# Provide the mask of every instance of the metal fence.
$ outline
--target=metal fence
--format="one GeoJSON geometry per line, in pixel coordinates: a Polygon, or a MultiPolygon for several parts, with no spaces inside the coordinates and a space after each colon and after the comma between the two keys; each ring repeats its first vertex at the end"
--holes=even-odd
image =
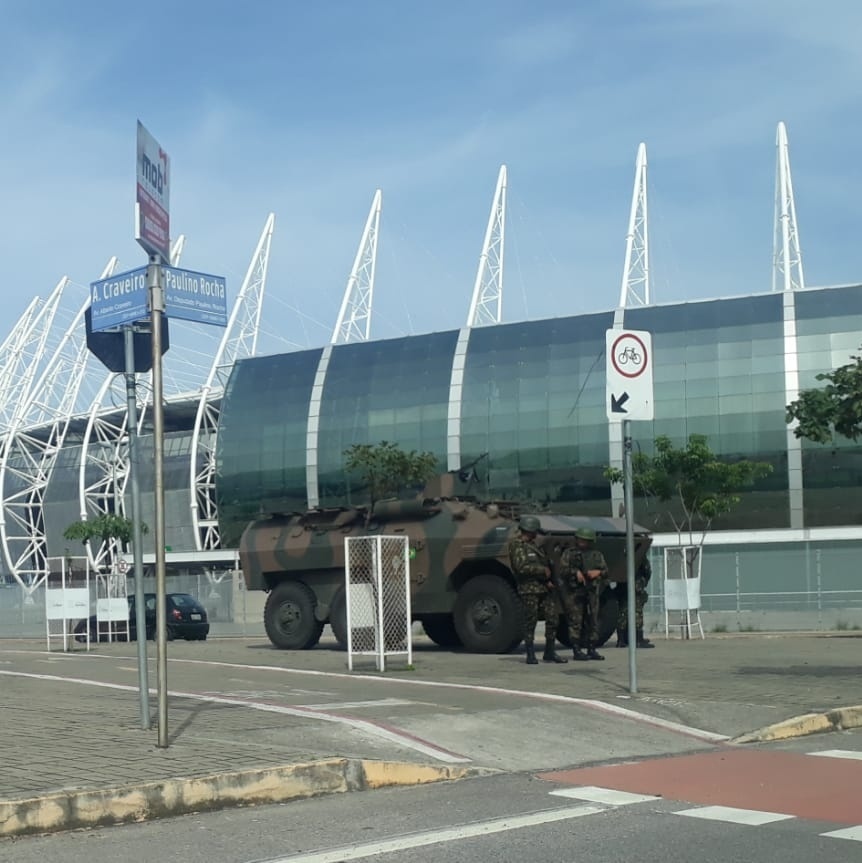
{"type": "MultiPolygon", "coordinates": [[[[701,575],[700,596],[704,627],[716,631],[799,631],[862,630],[862,540],[841,540],[725,545],[706,545],[700,550],[701,575]]],[[[662,548],[654,546],[651,552],[653,577],[649,586],[650,600],[646,610],[657,629],[656,620],[664,616],[664,557],[662,548]]]]}
{"type": "MultiPolygon", "coordinates": [[[[262,619],[263,593],[248,595],[240,572],[230,570],[211,572],[202,571],[179,574],[168,574],[166,578],[166,592],[187,593],[199,600],[207,610],[211,635],[224,636],[264,635],[262,619]]],[[[12,578],[0,582],[0,638],[44,638],[46,633],[46,598],[44,585],[34,589],[22,587],[12,578]]],[[[90,581],[90,614],[96,613],[100,587],[94,576],[90,581]]],[[[144,593],[155,593],[155,577],[144,576],[144,593]]],[[[135,578],[127,576],[127,593],[132,596],[135,591],[135,578]]]]}

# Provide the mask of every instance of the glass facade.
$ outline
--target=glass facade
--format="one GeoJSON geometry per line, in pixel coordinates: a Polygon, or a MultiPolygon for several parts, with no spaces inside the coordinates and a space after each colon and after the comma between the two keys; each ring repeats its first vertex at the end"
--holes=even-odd
{"type": "MultiPolygon", "coordinates": [[[[684,446],[690,434],[706,434],[710,448],[719,456],[730,460],[744,458],[770,463],[772,474],[739,494],[740,504],[713,524],[715,529],[789,527],[787,456],[787,427],[785,421],[785,357],[782,294],[775,294],[626,310],[624,326],[653,333],[655,421],[633,423],[632,432],[637,449],[652,455],[654,437],[666,434],[676,446],[684,446]]],[[[657,524],[652,510],[642,498],[636,504],[638,521],[657,529],[672,530],[670,523],[657,524]]]]}
{"type": "MultiPolygon", "coordinates": [[[[817,374],[831,371],[850,362],[851,355],[859,355],[862,342],[862,288],[854,286],[826,290],[797,291],[795,297],[800,389],[820,387],[824,383],[816,380],[817,374]]],[[[803,482],[805,487],[804,508],[805,525],[811,527],[840,524],[862,524],[862,445],[846,439],[836,439],[833,443],[822,445],[802,441],[803,482]]]]}
{"type": "Polygon", "coordinates": [[[487,452],[487,470],[479,473],[487,478],[486,495],[496,499],[524,498],[553,506],[557,511],[608,514],[611,488],[601,474],[608,461],[608,424],[605,407],[604,332],[612,325],[612,313],[473,329],[471,333],[466,358],[461,409],[461,452],[465,464],[487,452]]]}
{"type": "Polygon", "coordinates": [[[446,440],[451,364],[458,333],[451,331],[384,341],[346,344],[335,348],[330,359],[323,391],[318,434],[318,470],[321,506],[331,506],[349,502],[360,490],[350,487],[350,479],[343,470],[344,451],[354,444],[374,444],[385,440],[398,443],[403,449],[433,452],[444,471],[446,464],[446,440]]]}
{"type": "MultiPolygon", "coordinates": [[[[483,457],[478,494],[497,499],[528,499],[563,512],[607,514],[611,506],[610,489],[602,474],[611,457],[605,386],[604,332],[614,325],[611,313],[475,328],[468,335],[461,388],[450,389],[459,331],[333,346],[322,388],[317,441],[319,503],[326,506],[347,504],[360,495],[343,470],[343,451],[353,444],[391,440],[405,448],[433,452],[444,467],[449,452],[459,452],[461,465],[483,457]]],[[[862,287],[798,290],[787,310],[783,293],[627,309],[623,326],[652,333],[655,421],[631,423],[635,449],[650,454],[656,436],[665,435],[681,447],[692,433],[704,434],[716,455],[729,461],[744,458],[770,463],[772,473],[739,493],[740,505],[712,524],[713,530],[791,528],[786,412],[788,373],[798,363],[801,388],[816,386],[815,375],[847,362],[862,340],[862,287]]],[[[231,545],[247,519],[262,509],[299,509],[306,505],[307,429],[310,395],[321,354],[318,350],[240,361],[236,366],[223,403],[219,436],[217,487],[223,542],[231,545]]],[[[805,526],[862,524],[862,448],[846,442],[825,448],[802,444],[805,526]]],[[[657,531],[673,530],[671,524],[658,521],[658,508],[636,500],[636,520],[657,531]]]]}
{"type": "Polygon", "coordinates": [[[306,507],[306,454],[309,399],[322,350],[318,349],[291,354],[254,358],[237,363],[229,380],[222,403],[216,452],[217,492],[223,547],[237,547],[242,528],[259,512],[295,511],[306,507]]]}

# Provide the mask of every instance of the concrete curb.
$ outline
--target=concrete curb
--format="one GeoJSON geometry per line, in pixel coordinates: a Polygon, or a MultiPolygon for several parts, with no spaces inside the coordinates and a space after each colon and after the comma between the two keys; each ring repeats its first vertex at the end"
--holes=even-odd
{"type": "Polygon", "coordinates": [[[739,736],[729,741],[729,743],[738,744],[778,741],[831,731],[846,730],[862,727],[862,705],[840,708],[821,713],[810,713],[791,718],[739,736]]]}
{"type": "Polygon", "coordinates": [[[324,760],[269,768],[255,769],[191,778],[178,778],[104,789],[73,789],[21,800],[0,800],[0,837],[5,837],[151,820],[176,815],[263,803],[278,803],[325,794],[456,780],[497,772],[475,767],[443,766],[341,758],[324,760]]]}

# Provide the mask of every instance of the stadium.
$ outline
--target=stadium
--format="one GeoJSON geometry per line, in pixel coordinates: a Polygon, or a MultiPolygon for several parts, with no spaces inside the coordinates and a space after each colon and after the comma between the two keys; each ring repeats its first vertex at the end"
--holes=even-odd
{"type": "MultiPolygon", "coordinates": [[[[862,551],[862,451],[850,441],[818,446],[797,439],[785,421],[786,405],[858,349],[862,330],[862,285],[811,287],[805,285],[784,126],[778,125],[774,276],[772,289],[743,296],[663,304],[651,302],[645,147],[638,154],[619,300],[604,313],[519,322],[502,322],[507,176],[501,167],[465,325],[447,331],[378,341],[369,338],[382,193],[375,194],[330,342],[318,348],[260,357],[256,355],[275,217],[268,217],[220,342],[197,381],[183,378],[184,362],[172,334],[172,368],[166,364],[164,474],[169,589],[188,589],[208,602],[217,632],[246,631],[245,604],[235,551],[243,526],[258,513],[351,503],[350,479],[343,470],[343,451],[352,444],[394,440],[405,448],[431,451],[449,471],[481,459],[481,490],[490,497],[516,499],[567,513],[617,515],[621,494],[603,478],[604,467],[622,464],[621,429],[605,415],[605,330],[625,327],[653,334],[655,420],[632,425],[636,445],[648,452],[656,435],[667,435],[679,446],[693,433],[704,434],[720,458],[768,461],[773,472],[740,493],[740,504],[703,536],[687,537],[655,527],[654,571],[662,573],[662,549],[703,541],[703,617],[721,630],[857,628],[862,622],[862,588],[855,563],[862,551]]],[[[71,522],[105,513],[129,513],[129,464],[125,382],[99,365],[88,351],[84,322],[86,301],[58,337],[58,318],[67,279],[46,300],[35,298],[0,348],[2,455],[0,459],[1,633],[44,632],[39,596],[58,562],[74,553],[62,533],[71,522]]],[[[142,379],[137,388],[143,520],[153,523],[151,388],[142,379]]],[[[88,550],[93,568],[109,567],[123,549],[103,547],[88,550]]],[[[661,577],[655,579],[648,611],[654,626],[661,624],[661,577]]],[[[635,517],[648,525],[651,515],[639,501],[635,517]]],[[[182,252],[182,237],[172,248],[175,266],[182,252]]]]}

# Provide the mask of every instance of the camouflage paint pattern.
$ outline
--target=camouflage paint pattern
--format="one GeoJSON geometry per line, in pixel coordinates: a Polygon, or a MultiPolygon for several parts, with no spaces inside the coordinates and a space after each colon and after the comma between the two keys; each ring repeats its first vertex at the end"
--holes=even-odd
{"type": "MultiPolygon", "coordinates": [[[[412,614],[418,621],[425,615],[451,614],[460,589],[475,576],[498,576],[516,590],[518,584],[511,571],[507,543],[518,534],[517,519],[528,510],[512,502],[482,502],[453,495],[458,479],[446,474],[432,481],[416,499],[381,501],[370,513],[363,507],[322,509],[299,513],[274,514],[252,521],[243,532],[238,550],[247,589],[270,591],[284,581],[301,581],[314,592],[315,615],[320,622],[328,619],[332,600],[344,585],[345,539],[352,536],[401,535],[409,537],[412,614]]],[[[556,566],[563,551],[574,543],[574,531],[581,527],[592,527],[598,534],[597,546],[607,558],[610,581],[625,581],[625,519],[565,516],[538,512],[541,529],[538,542],[556,566]]],[[[636,564],[646,555],[652,540],[646,529],[636,528],[636,564]]]]}

